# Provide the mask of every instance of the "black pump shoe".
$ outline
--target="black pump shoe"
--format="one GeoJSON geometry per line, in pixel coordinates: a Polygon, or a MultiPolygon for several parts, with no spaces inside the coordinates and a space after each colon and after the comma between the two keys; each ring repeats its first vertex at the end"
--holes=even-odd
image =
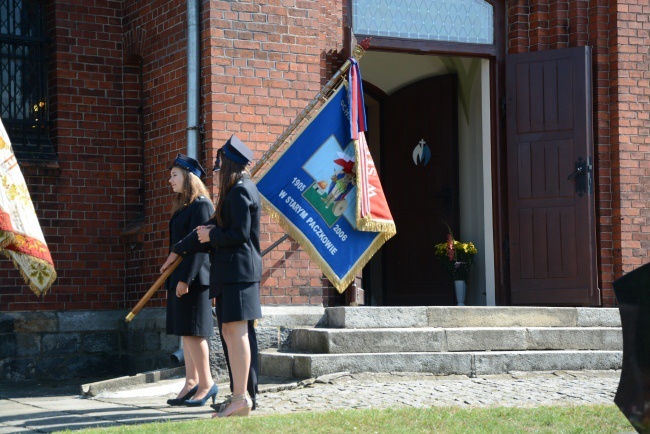
{"type": "Polygon", "coordinates": [[[214,403],[209,406],[217,412],[222,412],[227,406],[230,402],[231,401],[231,397],[228,397],[225,401],[218,403],[214,404],[214,403]]]}
{"type": "Polygon", "coordinates": [[[200,399],[192,400],[186,400],[182,405],[189,406],[203,406],[211,398],[213,403],[215,402],[218,391],[218,387],[216,383],[215,383],[204,397],[200,399]]]}
{"type": "Polygon", "coordinates": [[[197,385],[191,389],[188,393],[183,396],[179,398],[169,399],[167,400],[167,404],[171,406],[179,406],[184,405],[184,403],[196,393],[198,389],[198,385],[197,385]]]}

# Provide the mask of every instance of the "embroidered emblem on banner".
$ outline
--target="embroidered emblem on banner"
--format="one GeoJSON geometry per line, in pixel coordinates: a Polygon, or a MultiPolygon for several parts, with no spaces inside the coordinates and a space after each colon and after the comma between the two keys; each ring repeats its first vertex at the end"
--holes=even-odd
{"type": "Polygon", "coordinates": [[[25,181],[14,154],[9,137],[0,120],[0,252],[10,259],[21,274],[33,292],[39,296],[47,293],[55,280],[57,276],[49,249],[46,243],[25,181]]]}

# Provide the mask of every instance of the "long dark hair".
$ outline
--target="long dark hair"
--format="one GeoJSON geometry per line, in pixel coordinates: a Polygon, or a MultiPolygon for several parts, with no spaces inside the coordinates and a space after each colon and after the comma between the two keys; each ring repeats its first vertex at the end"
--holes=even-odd
{"type": "Polygon", "coordinates": [[[222,152],[221,159],[221,167],[218,173],[219,179],[218,197],[214,213],[212,218],[216,220],[219,226],[223,227],[224,223],[221,214],[223,203],[228,192],[234,185],[248,173],[244,164],[237,163],[229,159],[222,152]]]}

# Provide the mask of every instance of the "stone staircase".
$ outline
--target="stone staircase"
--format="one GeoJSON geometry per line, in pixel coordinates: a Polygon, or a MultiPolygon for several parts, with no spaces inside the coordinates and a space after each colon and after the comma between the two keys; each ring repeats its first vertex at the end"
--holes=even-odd
{"type": "Polygon", "coordinates": [[[260,370],[262,375],[301,378],[310,378],[337,372],[425,372],[440,375],[458,374],[470,376],[505,373],[515,371],[586,370],[620,369],[622,365],[622,335],[619,312],[617,308],[483,307],[334,307],[325,309],[325,315],[316,327],[286,329],[278,349],[268,349],[260,352],[260,370]]]}

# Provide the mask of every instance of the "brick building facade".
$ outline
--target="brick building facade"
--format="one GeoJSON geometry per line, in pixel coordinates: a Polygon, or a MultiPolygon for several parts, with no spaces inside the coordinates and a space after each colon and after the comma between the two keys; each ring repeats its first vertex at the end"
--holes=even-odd
{"type": "MultiPolygon", "coordinates": [[[[1,311],[105,309],[129,308],[157,277],[160,265],[168,253],[167,227],[170,215],[169,163],[186,147],[186,2],[154,2],[145,6],[107,1],[89,5],[78,2],[48,2],[46,12],[50,54],[48,83],[52,139],[58,155],[55,162],[20,161],[59,275],[52,291],[42,299],[35,298],[9,263],[3,262],[1,311]]],[[[201,161],[210,168],[217,148],[234,132],[255,150],[258,158],[318,91],[339,60],[343,33],[341,4],[334,9],[330,2],[257,5],[251,2],[202,2],[201,23],[201,161]]],[[[321,304],[338,299],[315,266],[296,244],[286,242],[266,256],[262,295],[266,304],[321,304]]],[[[266,218],[262,249],[284,234],[266,218]]],[[[161,306],[162,295],[151,301],[151,306],[161,306]]]]}
{"type": "MultiPolygon", "coordinates": [[[[186,148],[187,36],[187,3],[176,0],[143,2],[58,0],[42,2],[47,42],[47,101],[49,105],[49,135],[56,157],[48,159],[18,158],[59,276],[50,293],[41,298],[35,297],[8,261],[0,262],[0,312],[63,312],[129,309],[156,278],[169,248],[167,236],[171,191],[167,182],[169,161],[186,148]]],[[[402,43],[389,38],[376,38],[369,51],[484,59],[487,73],[491,132],[493,196],[504,196],[506,134],[502,129],[501,95],[505,95],[505,58],[515,54],[584,46],[591,47],[597,276],[600,306],[615,306],[612,281],[645,262],[650,248],[650,223],[649,82],[647,37],[650,30],[650,6],[629,0],[484,1],[494,9],[494,41],[491,48],[472,51],[464,46],[402,43]]],[[[261,157],[345,60],[355,36],[352,26],[352,1],[200,1],[200,159],[209,169],[220,145],[234,132],[261,157]]],[[[264,305],[340,305],[344,302],[297,243],[286,240],[265,257],[261,299],[264,305]]],[[[507,201],[492,198],[494,226],[486,229],[494,245],[493,263],[486,263],[481,273],[494,274],[495,304],[510,304],[507,253],[501,246],[508,227],[507,201]]],[[[262,250],[284,234],[266,215],[262,222],[262,250]]],[[[4,321],[0,336],[18,348],[8,336],[15,331],[16,316],[4,321]]],[[[164,307],[162,292],[148,303],[148,307],[164,307]]],[[[205,184],[212,186],[210,174],[205,184]]]]}

